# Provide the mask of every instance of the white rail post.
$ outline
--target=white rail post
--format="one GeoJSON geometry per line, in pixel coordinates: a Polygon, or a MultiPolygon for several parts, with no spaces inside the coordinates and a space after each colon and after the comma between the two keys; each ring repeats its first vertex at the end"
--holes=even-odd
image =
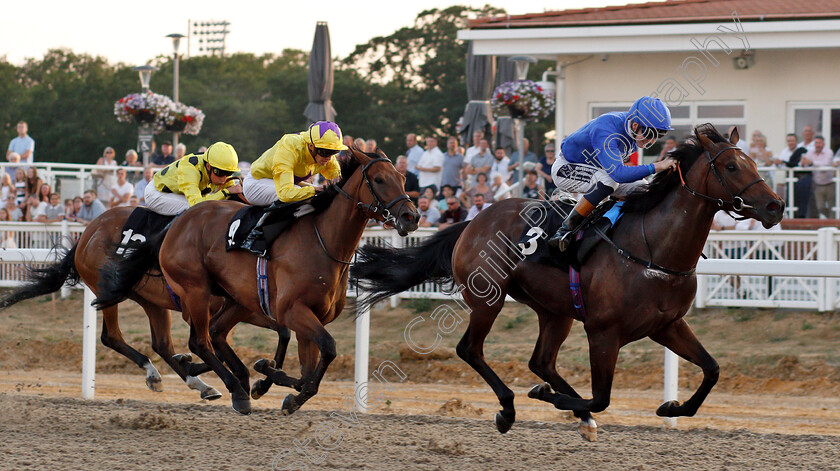
{"type": "MultiPolygon", "coordinates": [[[[664,402],[676,401],[678,397],[678,356],[669,349],[665,347],[664,364],[664,402]]],[[[676,427],[677,423],[677,418],[667,417],[663,419],[666,427],[676,427]]]]}
{"type": "MultiPolygon", "coordinates": [[[[72,242],[70,238],[69,226],[67,220],[61,220],[61,238],[60,245],[68,249],[72,247],[72,242]]],[[[69,297],[71,292],[70,287],[65,283],[60,290],[60,298],[65,299],[69,297]]]]}
{"type": "MultiPolygon", "coordinates": [[[[831,261],[830,255],[833,252],[832,247],[833,238],[831,229],[827,228],[821,228],[817,230],[817,252],[816,256],[818,261],[831,261]]],[[[824,276],[817,280],[817,297],[818,311],[825,312],[831,309],[832,302],[828,300],[829,294],[829,281],[824,276]]]]}
{"type": "MultiPolygon", "coordinates": [[[[404,248],[404,240],[399,234],[396,230],[392,230],[391,235],[391,243],[392,247],[397,248],[404,248]]],[[[390,298],[390,308],[398,308],[401,298],[400,294],[396,294],[390,298]]]]}
{"type": "Polygon", "coordinates": [[[83,328],[83,350],[82,373],[82,397],[85,399],[94,399],[95,381],[96,343],[96,324],[97,318],[96,311],[91,305],[94,299],[94,294],[86,285],[84,289],[83,328]]]}
{"type": "MultiPolygon", "coordinates": [[[[363,308],[357,306],[356,321],[355,354],[354,387],[354,407],[357,412],[367,412],[367,397],[369,390],[368,386],[369,350],[370,308],[368,307],[363,308]]],[[[357,303],[363,294],[360,290],[357,294],[357,303]]]]}

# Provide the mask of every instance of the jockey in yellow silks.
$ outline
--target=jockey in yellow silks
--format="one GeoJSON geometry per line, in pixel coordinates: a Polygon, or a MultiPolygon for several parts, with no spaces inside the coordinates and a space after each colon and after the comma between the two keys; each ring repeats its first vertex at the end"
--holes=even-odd
{"type": "Polygon", "coordinates": [[[250,174],[245,176],[243,183],[244,196],[252,205],[267,206],[277,201],[289,203],[306,199],[315,195],[320,188],[300,184],[317,173],[331,180],[341,176],[339,164],[335,156],[339,151],[348,149],[342,142],[342,133],[337,124],[329,121],[320,121],[311,125],[307,131],[295,134],[286,134],[252,164],[250,174]]]}
{"type": "Polygon", "coordinates": [[[177,215],[199,202],[226,199],[233,194],[241,193],[242,189],[236,180],[231,179],[232,174],[239,171],[237,154],[232,146],[223,142],[217,142],[210,146],[204,154],[193,154],[187,155],[157,172],[151,184],[147,185],[144,196],[147,208],[155,212],[165,215],[177,215]]]}

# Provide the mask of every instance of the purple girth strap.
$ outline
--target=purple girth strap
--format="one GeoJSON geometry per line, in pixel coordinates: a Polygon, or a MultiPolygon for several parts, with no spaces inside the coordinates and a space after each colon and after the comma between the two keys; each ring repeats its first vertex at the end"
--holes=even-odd
{"type": "Polygon", "coordinates": [[[294,183],[295,185],[299,185],[302,181],[306,180],[312,176],[312,175],[311,171],[307,176],[303,177],[300,177],[294,176],[294,183]]]}
{"type": "MultiPolygon", "coordinates": [[[[581,321],[585,322],[587,317],[585,306],[580,285],[580,273],[576,270],[570,264],[569,269],[569,284],[571,292],[573,304],[576,312],[581,321]]],[[[576,240],[580,240],[583,235],[582,231],[577,234],[576,240]]]]}

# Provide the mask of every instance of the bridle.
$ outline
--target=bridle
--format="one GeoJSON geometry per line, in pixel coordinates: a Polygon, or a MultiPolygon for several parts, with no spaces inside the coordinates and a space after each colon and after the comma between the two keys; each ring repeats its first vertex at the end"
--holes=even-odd
{"type": "MultiPolygon", "coordinates": [[[[383,162],[392,163],[388,158],[380,157],[371,160],[362,166],[362,173],[363,179],[375,201],[368,204],[366,204],[354,198],[341,188],[337,186],[334,187],[339,193],[352,201],[356,204],[357,208],[367,215],[367,217],[377,219],[373,216],[368,216],[369,213],[382,218],[381,222],[388,223],[394,225],[396,222],[396,217],[392,214],[391,210],[397,203],[401,203],[397,209],[397,213],[406,202],[410,201],[410,197],[404,193],[385,204],[373,187],[368,176],[367,171],[374,163],[383,162]]],[[[360,181],[359,189],[362,183],[360,181]]]]}
{"type": "Polygon", "coordinates": [[[720,209],[727,205],[731,206],[732,211],[739,212],[745,209],[754,208],[744,202],[740,195],[753,185],[765,180],[760,177],[747,184],[737,193],[733,193],[729,186],[715,166],[716,159],[724,152],[730,150],[741,150],[739,147],[731,146],[720,150],[712,157],[709,151],[705,150],[706,155],[712,172],[720,184],[729,195],[731,199],[728,201],[718,198],[714,198],[698,192],[687,185],[684,180],[679,163],[677,167],[682,187],[688,191],[692,195],[715,203],[720,209]]]}
{"type": "MultiPolygon", "coordinates": [[[[334,187],[339,193],[355,203],[357,208],[364,213],[367,218],[371,218],[370,213],[381,218],[381,222],[396,224],[396,217],[391,213],[390,209],[399,202],[403,202],[399,205],[398,211],[410,199],[408,195],[404,193],[385,204],[374,189],[368,176],[367,171],[369,167],[378,162],[385,162],[392,163],[389,159],[383,157],[379,157],[371,160],[362,167],[362,173],[363,179],[375,201],[371,203],[367,204],[353,197],[337,185],[334,187]]],[[[346,261],[338,259],[331,255],[327,249],[313,217],[313,225],[320,245],[325,254],[332,260],[346,266],[352,265],[352,261],[346,261]]],[[[357,192],[361,187],[361,180],[357,192]]]]}

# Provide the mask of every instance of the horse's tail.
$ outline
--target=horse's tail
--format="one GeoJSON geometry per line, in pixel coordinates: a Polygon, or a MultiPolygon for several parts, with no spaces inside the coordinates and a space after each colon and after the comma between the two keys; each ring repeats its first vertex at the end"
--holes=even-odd
{"type": "Polygon", "coordinates": [[[462,222],[441,230],[418,246],[407,248],[396,248],[367,245],[360,248],[357,253],[357,261],[351,269],[351,278],[366,294],[356,302],[363,307],[370,306],[381,300],[407,290],[415,286],[428,281],[444,284],[451,283],[453,279],[451,260],[455,244],[467,226],[468,222],[462,222]]]}
{"type": "Polygon", "coordinates": [[[159,269],[158,255],[166,230],[151,237],[142,243],[118,244],[114,255],[110,259],[99,271],[100,277],[97,286],[97,297],[92,304],[96,309],[103,309],[120,303],[128,298],[137,286],[151,270],[159,269]]]}
{"type": "Polygon", "coordinates": [[[21,301],[57,291],[65,284],[73,286],[79,283],[80,277],[75,265],[76,243],[69,250],[59,246],[55,248],[59,260],[55,263],[41,267],[36,267],[29,264],[25,264],[26,274],[26,283],[22,286],[11,291],[0,298],[0,309],[4,309],[21,301]]]}

